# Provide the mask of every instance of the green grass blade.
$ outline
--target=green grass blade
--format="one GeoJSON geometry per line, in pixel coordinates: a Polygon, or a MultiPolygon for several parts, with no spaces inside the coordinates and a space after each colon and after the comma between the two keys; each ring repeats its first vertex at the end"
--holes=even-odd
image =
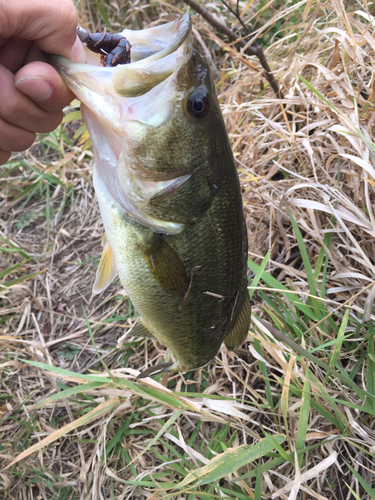
{"type": "Polygon", "coordinates": [[[126,466],[126,468],[132,464],[136,461],[148,451],[159,439],[168,429],[183,413],[186,409],[181,409],[174,413],[162,427],[160,430],[145,448],[126,466]]]}
{"type": "Polygon", "coordinates": [[[2,251],[6,253],[18,253],[24,257],[29,260],[33,259],[36,263],[36,260],[27,253],[27,252],[16,245],[12,243],[5,238],[0,237],[0,240],[9,245],[11,248],[4,247],[0,247],[0,251],[2,251]]]}
{"type": "MultiPolygon", "coordinates": [[[[375,397],[375,354],[374,343],[374,338],[373,334],[369,336],[368,342],[367,363],[367,391],[375,397]]],[[[375,408],[375,398],[374,400],[370,400],[369,403],[374,410],[375,408]]],[[[369,332],[372,333],[373,331],[373,322],[371,321],[369,325],[369,332]]]]}
{"type": "Polygon", "coordinates": [[[33,278],[42,273],[47,270],[45,269],[43,269],[27,275],[22,276],[18,278],[12,279],[14,280],[9,280],[1,284],[0,283],[0,288],[3,287],[10,287],[14,285],[18,284],[33,278]]]}
{"type": "Polygon", "coordinates": [[[350,464],[345,461],[346,464],[356,478],[372,500],[375,500],[375,491],[364,479],[350,464]]]}
{"type": "Polygon", "coordinates": [[[109,19],[106,6],[101,2],[96,0],[95,3],[97,11],[99,12],[102,18],[107,29],[111,30],[112,28],[112,24],[110,20],[109,19]]]}
{"type": "Polygon", "coordinates": [[[118,430],[115,435],[108,443],[106,447],[105,453],[107,457],[116,446],[116,445],[120,444],[121,446],[121,443],[124,438],[124,433],[127,431],[132,420],[132,415],[131,417],[127,417],[121,424],[118,430]]]}
{"type": "Polygon", "coordinates": [[[329,403],[332,410],[335,414],[339,421],[348,429],[349,423],[343,411],[339,408],[337,399],[330,397],[325,387],[312,372],[310,376],[313,383],[317,386],[320,391],[319,397],[323,398],[329,403]]]}
{"type": "Polygon", "coordinates": [[[309,286],[310,292],[312,295],[316,295],[316,283],[314,277],[313,271],[311,267],[311,264],[303,238],[297,223],[293,215],[287,202],[285,201],[286,208],[296,237],[301,256],[305,269],[309,286]]]}
{"type": "Polygon", "coordinates": [[[277,339],[286,344],[290,347],[296,352],[308,359],[322,368],[329,374],[338,378],[345,384],[354,389],[359,398],[363,401],[365,400],[366,394],[373,397],[354,383],[346,373],[338,372],[322,361],[318,358],[312,355],[305,349],[300,346],[294,341],[281,332],[277,330],[270,325],[264,323],[265,325],[277,339]]]}
{"type": "MultiPolygon", "coordinates": [[[[307,277],[307,280],[309,285],[310,293],[316,297],[316,281],[314,277],[314,274],[303,237],[297,223],[289,206],[287,202],[285,201],[286,208],[295,234],[307,277]]],[[[327,313],[324,303],[320,302],[315,298],[309,298],[316,314],[319,319],[322,317],[322,314],[327,313]]]]}
{"type": "Polygon", "coordinates": [[[260,459],[258,465],[256,472],[256,483],[254,493],[254,500],[262,500],[262,479],[261,464],[260,459]]]}
{"type": "Polygon", "coordinates": [[[90,337],[92,343],[98,357],[103,367],[106,371],[111,379],[113,380],[113,377],[109,369],[105,363],[98,350],[96,346],[96,345],[91,327],[86,311],[83,305],[82,306],[83,312],[86,323],[90,337]]]}
{"type": "MultiPolygon", "coordinates": [[[[309,446],[302,450],[297,451],[297,456],[308,452],[311,452],[323,446],[324,444],[331,443],[336,440],[342,439],[342,437],[340,436],[333,437],[335,438],[325,440],[319,443],[309,446]]],[[[270,470],[274,469],[285,462],[285,458],[281,457],[280,458],[272,459],[267,462],[261,466],[262,473],[266,472],[270,470]]],[[[251,471],[239,476],[240,477],[233,478],[232,482],[237,482],[246,479],[256,477],[256,469],[251,470],[251,471]]],[[[289,457],[289,462],[292,458],[294,461],[295,452],[291,453],[288,453],[289,457]]]]}
{"type": "Polygon", "coordinates": [[[90,390],[102,387],[107,384],[105,384],[98,382],[90,382],[82,384],[72,387],[57,393],[51,396],[36,403],[33,408],[39,408],[43,406],[48,403],[60,400],[61,399],[70,397],[73,395],[84,393],[90,390]]]}
{"type": "MultiPolygon", "coordinates": [[[[310,402],[311,407],[318,413],[323,416],[326,420],[330,422],[341,431],[344,432],[346,429],[346,425],[341,422],[341,420],[337,419],[330,410],[325,407],[322,403],[311,399],[310,402]]],[[[290,385],[290,390],[293,394],[299,398],[302,398],[302,390],[299,389],[293,384],[290,385]]]]}
{"type": "Polygon", "coordinates": [[[373,143],[368,140],[360,130],[348,120],[348,118],[344,115],[325,97],[316,89],[303,77],[299,74],[297,74],[301,81],[314,93],[328,105],[332,109],[340,116],[347,125],[354,130],[367,146],[372,155],[375,151],[375,147],[373,143]]]}
{"type": "Polygon", "coordinates": [[[27,259],[12,266],[8,268],[1,272],[0,273],[0,279],[4,277],[12,272],[21,266],[27,263],[29,259],[27,259]]]}
{"type": "Polygon", "coordinates": [[[62,124],[74,121],[80,119],[82,119],[82,115],[80,110],[77,110],[64,115],[62,122],[62,124]]]}
{"type": "MultiPolygon", "coordinates": [[[[309,420],[311,395],[310,390],[310,386],[309,369],[307,365],[305,376],[305,380],[303,388],[302,397],[302,401],[298,424],[296,439],[296,451],[303,449],[305,446],[307,431],[308,424],[309,420]]],[[[302,467],[303,459],[303,455],[298,457],[300,469],[302,467]]]]}
{"type": "Polygon", "coordinates": [[[352,494],[355,500],[362,500],[354,491],[346,481],[345,483],[349,490],[352,494]]]}
{"type": "Polygon", "coordinates": [[[121,403],[120,398],[113,398],[100,404],[97,407],[78,419],[71,422],[59,429],[53,432],[48,436],[27,449],[15,458],[4,470],[8,469],[11,466],[35,452],[49,445],[53,442],[62,437],[79,426],[85,425],[107,413],[116,409],[121,403]]]}
{"type": "Polygon", "coordinates": [[[50,201],[50,185],[51,184],[47,183],[46,188],[46,217],[47,227],[48,233],[50,230],[51,218],[51,214],[50,210],[51,206],[50,201]]]}
{"type": "Polygon", "coordinates": [[[345,311],[343,319],[339,329],[332,356],[329,365],[330,367],[334,367],[336,364],[338,360],[340,355],[346,329],[348,322],[350,310],[348,307],[345,311]]]}
{"type": "MultiPolygon", "coordinates": [[[[197,482],[193,485],[196,487],[212,483],[236,471],[241,467],[262,457],[271,451],[274,447],[265,439],[254,445],[243,445],[236,448],[230,448],[221,454],[214,457],[209,463],[202,467],[197,469],[193,472],[188,474],[182,482],[174,487],[180,489],[195,481],[197,482]]],[[[285,440],[285,435],[277,435],[273,438],[280,444],[285,440]]]]}
{"type": "Polygon", "coordinates": [[[269,442],[272,447],[276,450],[285,461],[286,462],[290,462],[293,467],[295,467],[294,459],[293,458],[292,454],[288,454],[282,447],[274,438],[273,436],[268,433],[262,428],[262,431],[266,438],[269,442]]]}
{"type": "Polygon", "coordinates": [[[23,362],[41,369],[55,373],[63,377],[68,378],[76,378],[104,383],[109,383],[108,377],[98,375],[94,374],[90,375],[86,375],[79,373],[72,372],[68,370],[57,367],[55,367],[45,363],[32,361],[31,360],[19,359],[23,362]]]}
{"type": "MultiPolygon", "coordinates": [[[[307,305],[300,301],[296,294],[286,293],[285,298],[289,301],[299,310],[313,321],[317,321],[316,317],[310,306],[307,305]]],[[[289,291],[289,289],[280,283],[273,277],[265,271],[262,274],[262,281],[269,287],[278,290],[282,293],[284,291],[289,291]]],[[[255,273],[259,270],[259,266],[255,263],[249,260],[248,263],[248,267],[251,271],[255,273]]]]}
{"type": "MultiPolygon", "coordinates": [[[[262,361],[258,359],[258,361],[259,367],[264,377],[264,379],[266,386],[265,391],[266,389],[266,395],[268,403],[272,409],[274,406],[271,387],[269,376],[266,364],[262,361]]],[[[264,358],[264,356],[261,345],[258,339],[254,338],[254,347],[257,353],[264,358]]]]}
{"type": "Polygon", "coordinates": [[[257,271],[251,283],[251,287],[254,288],[249,291],[250,299],[251,299],[260,280],[267,265],[271,255],[269,251],[264,258],[257,271]]]}

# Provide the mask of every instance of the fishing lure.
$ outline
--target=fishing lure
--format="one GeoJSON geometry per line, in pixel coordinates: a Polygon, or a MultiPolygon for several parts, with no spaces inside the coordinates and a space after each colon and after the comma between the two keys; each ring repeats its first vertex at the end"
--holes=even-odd
{"type": "Polygon", "coordinates": [[[114,67],[121,64],[129,64],[131,61],[131,45],[125,37],[118,33],[113,34],[107,32],[105,28],[103,33],[94,33],[90,35],[87,30],[79,26],[77,28],[77,34],[81,41],[86,44],[89,50],[95,53],[99,53],[101,57],[101,62],[104,67],[114,67]]]}

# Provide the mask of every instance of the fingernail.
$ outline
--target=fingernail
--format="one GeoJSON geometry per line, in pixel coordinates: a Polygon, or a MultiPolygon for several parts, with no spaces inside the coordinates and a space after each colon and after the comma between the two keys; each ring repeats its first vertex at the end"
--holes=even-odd
{"type": "Polygon", "coordinates": [[[85,63],[87,59],[86,54],[86,52],[83,45],[81,41],[77,36],[74,44],[72,48],[72,51],[73,61],[79,63],[85,63]]]}
{"type": "Polygon", "coordinates": [[[53,90],[47,81],[40,77],[25,77],[18,79],[15,83],[16,88],[29,97],[36,101],[44,101],[48,99],[52,94],[53,90]]]}

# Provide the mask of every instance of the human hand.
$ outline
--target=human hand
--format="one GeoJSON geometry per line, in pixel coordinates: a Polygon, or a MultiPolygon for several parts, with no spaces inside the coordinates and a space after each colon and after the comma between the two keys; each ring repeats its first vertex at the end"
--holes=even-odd
{"type": "Polygon", "coordinates": [[[62,110],[74,97],[54,68],[46,62],[45,52],[61,55],[73,61],[86,62],[85,52],[81,42],[76,35],[78,19],[76,10],[72,0],[0,0],[0,164],[5,163],[13,151],[24,151],[34,142],[36,133],[46,133],[55,129],[62,120],[62,110]]]}

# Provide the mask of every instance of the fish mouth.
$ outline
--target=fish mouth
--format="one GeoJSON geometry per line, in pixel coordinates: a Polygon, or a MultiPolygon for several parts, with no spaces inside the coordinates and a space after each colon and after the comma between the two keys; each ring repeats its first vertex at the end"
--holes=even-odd
{"type": "Polygon", "coordinates": [[[95,156],[95,191],[107,189],[122,211],[153,231],[168,234],[176,234],[184,230],[184,224],[161,220],[146,213],[145,208],[154,196],[167,195],[190,178],[190,172],[163,173],[149,169],[142,159],[134,153],[134,144],[144,142],[144,130],[157,129],[167,122],[174,113],[176,97],[178,93],[177,78],[181,68],[187,64],[192,56],[191,23],[190,16],[186,14],[173,22],[144,30],[134,31],[125,29],[121,32],[131,44],[131,63],[112,67],[104,67],[100,65],[99,57],[88,51],[88,64],[74,63],[60,56],[51,56],[51,61],[63,78],[67,85],[83,104],[81,111],[92,140],[95,156]]]}
{"type": "Polygon", "coordinates": [[[141,96],[166,79],[171,75],[188,60],[191,54],[191,44],[187,42],[191,31],[191,20],[189,15],[185,14],[181,18],[166,24],[138,31],[124,29],[121,33],[131,43],[131,62],[127,64],[103,68],[100,63],[99,56],[91,52],[87,54],[88,64],[74,63],[60,56],[50,56],[51,62],[63,76],[67,84],[80,100],[90,108],[90,94],[86,89],[95,88],[95,92],[104,97],[109,94],[124,97],[134,97],[141,96]]]}

